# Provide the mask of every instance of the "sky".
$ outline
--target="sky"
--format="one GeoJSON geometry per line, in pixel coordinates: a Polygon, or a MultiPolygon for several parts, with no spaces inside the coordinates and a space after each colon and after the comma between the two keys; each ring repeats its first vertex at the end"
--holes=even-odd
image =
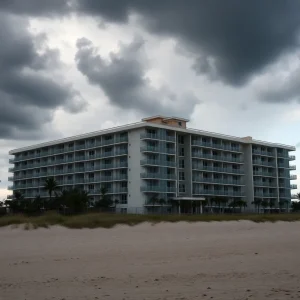
{"type": "MultiPolygon", "coordinates": [[[[0,0],[0,7],[0,178],[0,200],[9,195],[8,186],[9,150],[41,142],[139,121],[143,117],[159,114],[163,115],[184,117],[190,120],[189,127],[243,137],[248,136],[262,140],[300,146],[300,60],[300,1],[258,0],[245,1],[235,0],[220,1],[216,0],[117,0],[0,0]]],[[[296,162],[300,188],[300,154],[296,162]]]]}

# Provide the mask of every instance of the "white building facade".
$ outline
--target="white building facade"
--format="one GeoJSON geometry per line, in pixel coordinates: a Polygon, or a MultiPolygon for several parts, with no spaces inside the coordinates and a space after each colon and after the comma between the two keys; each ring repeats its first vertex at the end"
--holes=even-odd
{"type": "Polygon", "coordinates": [[[289,163],[296,158],[290,154],[296,147],[254,140],[250,137],[240,138],[186,128],[187,119],[157,116],[144,119],[141,122],[59,140],[13,150],[9,154],[15,156],[9,160],[14,166],[8,170],[14,174],[8,179],[14,183],[8,189],[21,191],[26,200],[38,196],[49,197],[43,187],[46,178],[55,177],[61,191],[76,188],[86,190],[93,201],[99,199],[101,186],[105,186],[113,201],[117,202],[117,208],[123,211],[144,213],[153,208],[153,198],[164,199],[164,206],[172,199],[209,199],[217,197],[246,200],[249,209],[255,199],[273,199],[278,205],[281,200],[290,201],[293,197],[290,191],[298,187],[290,182],[297,177],[290,172],[297,168],[289,163]]]}

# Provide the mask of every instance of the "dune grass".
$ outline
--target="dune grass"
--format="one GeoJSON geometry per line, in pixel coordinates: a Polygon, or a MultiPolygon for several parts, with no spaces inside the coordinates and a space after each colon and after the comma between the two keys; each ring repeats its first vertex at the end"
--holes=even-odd
{"type": "Polygon", "coordinates": [[[31,217],[24,215],[9,215],[0,217],[0,227],[13,225],[15,228],[23,223],[26,230],[40,228],[47,228],[51,226],[58,225],[70,228],[78,229],[85,228],[111,228],[117,225],[125,225],[132,226],[146,222],[154,224],[162,222],[178,222],[182,221],[189,222],[200,222],[223,221],[236,221],[247,220],[255,222],[269,222],[286,221],[290,222],[295,221],[300,221],[300,214],[253,214],[249,215],[245,214],[232,214],[196,215],[146,215],[124,214],[115,214],[95,213],[71,216],[64,216],[53,212],[49,212],[41,216],[31,217]]]}

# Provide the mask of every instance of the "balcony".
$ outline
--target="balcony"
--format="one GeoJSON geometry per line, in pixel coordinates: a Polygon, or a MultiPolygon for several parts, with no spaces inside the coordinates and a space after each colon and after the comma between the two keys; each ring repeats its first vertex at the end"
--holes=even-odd
{"type": "Polygon", "coordinates": [[[148,139],[161,140],[166,141],[175,142],[175,136],[171,136],[158,134],[153,134],[146,132],[145,132],[141,134],[141,139],[148,139]]]}
{"type": "Polygon", "coordinates": [[[269,167],[274,167],[276,166],[275,162],[264,161],[262,160],[254,159],[253,161],[253,165],[261,165],[269,167]]]}
{"type": "Polygon", "coordinates": [[[270,172],[262,171],[254,170],[253,172],[254,176],[258,176],[273,177],[277,177],[275,172],[270,172]]]}
{"type": "Polygon", "coordinates": [[[128,136],[118,136],[120,137],[115,137],[115,143],[121,143],[128,142],[128,136]]]}
{"type": "Polygon", "coordinates": [[[290,180],[297,180],[297,175],[290,175],[290,180]]]}
{"type": "Polygon", "coordinates": [[[226,156],[217,155],[205,154],[198,152],[192,152],[192,156],[193,158],[208,159],[220,161],[233,162],[239,163],[243,163],[243,159],[234,157],[226,156]]]}
{"type": "Polygon", "coordinates": [[[118,187],[114,189],[114,193],[118,194],[121,193],[127,193],[128,192],[128,188],[126,187],[118,187]]]}
{"type": "Polygon", "coordinates": [[[275,155],[274,152],[268,151],[264,151],[257,149],[253,149],[252,153],[256,155],[268,156],[273,157],[275,155]]]}
{"type": "Polygon", "coordinates": [[[143,159],[145,160],[141,160],[141,162],[140,162],[142,166],[148,165],[165,166],[171,167],[175,167],[175,161],[170,161],[162,160],[156,159],[158,160],[147,159],[143,159]]]}
{"type": "Polygon", "coordinates": [[[10,169],[9,167],[9,172],[13,173],[13,171],[14,173],[16,169],[14,168],[16,167],[11,167],[10,169]]]}
{"type": "Polygon", "coordinates": [[[148,146],[142,146],[141,148],[141,152],[151,152],[160,153],[175,154],[175,148],[162,147],[156,146],[152,146],[146,145],[148,146]]]}
{"type": "Polygon", "coordinates": [[[292,170],[296,170],[296,165],[293,165],[289,166],[289,169],[292,170]]]}
{"type": "Polygon", "coordinates": [[[205,142],[198,140],[192,140],[192,146],[196,146],[200,147],[209,148],[218,149],[228,151],[237,152],[241,152],[241,146],[235,147],[229,145],[218,143],[209,142],[205,142]]]}
{"type": "Polygon", "coordinates": [[[176,193],[176,188],[174,187],[158,186],[153,186],[147,185],[149,186],[142,186],[141,189],[142,192],[153,192],[170,193],[176,193]]]}
{"type": "Polygon", "coordinates": [[[10,176],[9,178],[8,176],[8,181],[14,181],[14,177],[10,176]]]}
{"type": "Polygon", "coordinates": [[[74,149],[75,147],[75,150],[82,150],[86,149],[86,145],[85,144],[81,144],[79,145],[75,145],[74,149]]]}
{"type": "Polygon", "coordinates": [[[267,181],[263,182],[265,181],[255,181],[254,179],[254,185],[257,186],[273,187],[277,187],[277,184],[275,183],[265,182],[267,181]]]}
{"type": "Polygon", "coordinates": [[[194,177],[193,178],[193,182],[200,182],[213,184],[230,185],[244,185],[244,183],[240,180],[233,180],[225,179],[219,178],[221,179],[212,178],[194,177]]]}
{"type": "Polygon", "coordinates": [[[176,179],[176,175],[174,174],[158,173],[141,173],[141,178],[146,179],[155,179],[170,180],[174,180],[176,179]]]}
{"type": "Polygon", "coordinates": [[[290,187],[292,189],[297,189],[297,184],[291,184],[290,187]]]}
{"type": "Polygon", "coordinates": [[[116,149],[115,154],[115,156],[126,155],[128,154],[128,149],[116,149]]]}
{"type": "Polygon", "coordinates": [[[193,194],[196,195],[211,195],[216,196],[214,195],[223,196],[233,196],[233,197],[237,196],[241,197],[244,196],[244,192],[242,191],[230,191],[220,190],[216,190],[210,189],[212,190],[207,190],[195,189],[194,191],[193,189],[193,194]]]}
{"type": "Polygon", "coordinates": [[[285,199],[297,199],[297,195],[291,195],[291,193],[279,193],[279,197],[285,199]]]}
{"type": "Polygon", "coordinates": [[[290,155],[289,158],[290,161],[294,161],[296,159],[295,155],[290,155]]]}
{"type": "Polygon", "coordinates": [[[276,193],[260,192],[254,192],[254,196],[256,197],[267,198],[277,198],[277,194],[276,193]]]}
{"type": "Polygon", "coordinates": [[[240,169],[228,168],[215,167],[209,166],[205,166],[201,165],[193,164],[192,168],[195,170],[203,171],[207,171],[223,173],[234,174],[244,174],[244,169],[238,168],[240,169]]]}
{"type": "Polygon", "coordinates": [[[290,167],[288,161],[284,162],[285,163],[278,162],[277,166],[279,167],[277,168],[287,168],[288,169],[290,167]]]}

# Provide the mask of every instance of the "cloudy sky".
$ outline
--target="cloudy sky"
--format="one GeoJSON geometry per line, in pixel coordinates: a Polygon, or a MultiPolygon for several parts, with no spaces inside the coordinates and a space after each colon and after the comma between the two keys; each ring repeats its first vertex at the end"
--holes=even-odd
{"type": "MultiPolygon", "coordinates": [[[[0,0],[0,180],[0,200],[7,195],[9,150],[39,142],[138,121],[143,117],[158,114],[182,116],[190,119],[190,127],[240,136],[252,136],[257,139],[294,145],[300,144],[300,1],[290,0],[253,0],[249,1],[231,0],[96,0],[0,0]]],[[[300,154],[297,166],[300,171],[300,154]]]]}

